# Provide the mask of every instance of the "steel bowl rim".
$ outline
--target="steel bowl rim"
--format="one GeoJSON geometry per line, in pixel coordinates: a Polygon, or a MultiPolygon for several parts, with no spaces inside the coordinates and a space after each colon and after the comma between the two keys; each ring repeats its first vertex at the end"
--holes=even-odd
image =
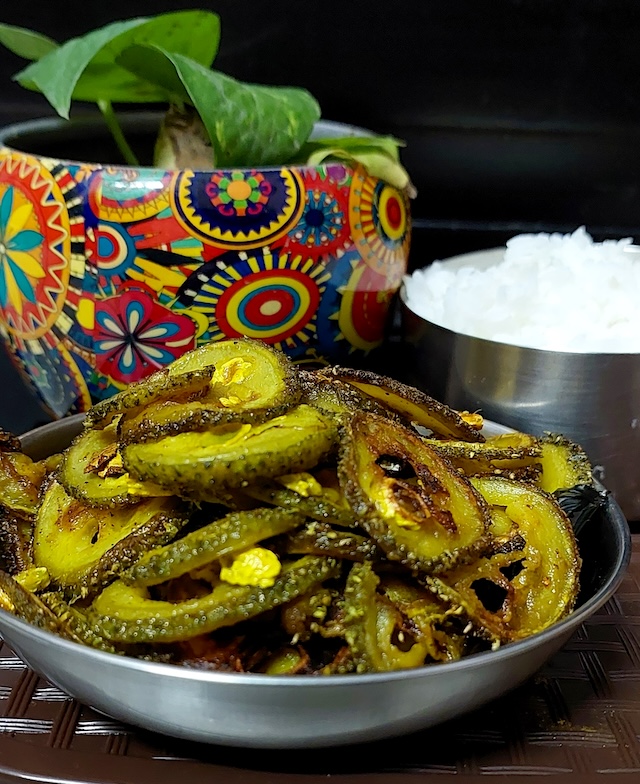
{"type": "MultiPolygon", "coordinates": [[[[582,356],[587,357],[601,357],[605,361],[617,357],[638,357],[640,352],[571,352],[537,348],[480,337],[469,333],[456,331],[428,319],[413,310],[406,301],[406,279],[412,275],[408,273],[401,284],[398,294],[400,305],[411,315],[430,327],[434,327],[453,337],[461,337],[473,341],[479,341],[502,351],[506,349],[516,350],[520,352],[529,352],[533,355],[568,357],[582,356]]],[[[440,260],[443,264],[474,256],[483,256],[505,250],[506,246],[498,246],[492,248],[479,250],[457,255],[440,260]]],[[[634,253],[640,253],[640,246],[633,245],[628,247],[632,248],[634,253]]]]}
{"type": "MultiPolygon", "coordinates": [[[[605,511],[620,544],[615,564],[607,581],[598,591],[568,616],[544,630],[522,640],[507,644],[494,651],[485,651],[470,655],[459,660],[382,673],[350,674],[335,676],[293,675],[268,675],[256,673],[232,673],[192,670],[161,662],[150,662],[105,652],[64,639],[53,633],[38,628],[0,608],[0,634],[6,625],[38,639],[45,645],[53,645],[104,664],[111,663],[117,668],[120,661],[123,667],[151,675],[166,675],[175,680],[199,681],[206,685],[213,684],[243,687],[259,686],[285,688],[327,688],[338,685],[363,686],[416,678],[429,678],[443,673],[443,666],[450,673],[474,670],[488,660],[496,664],[519,656],[573,630],[598,610],[614,593],[622,580],[631,557],[631,535],[625,516],[614,499],[608,495],[605,511]]],[[[59,428],[61,421],[82,420],[83,414],[37,428],[24,436],[59,428]]]]}

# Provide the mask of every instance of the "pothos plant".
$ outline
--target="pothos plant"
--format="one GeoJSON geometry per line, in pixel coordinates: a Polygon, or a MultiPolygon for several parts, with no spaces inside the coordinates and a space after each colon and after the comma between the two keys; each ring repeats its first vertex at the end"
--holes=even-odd
{"type": "Polygon", "coordinates": [[[399,141],[389,136],[352,136],[310,140],[311,132],[320,115],[320,105],[306,89],[244,83],[211,68],[217,54],[220,38],[219,15],[206,10],[189,10],[115,22],[61,44],[35,31],[0,23],[0,43],[31,63],[13,77],[25,88],[42,93],[60,116],[68,119],[73,100],[97,103],[126,163],[139,164],[122,130],[113,104],[167,104],[167,109],[155,143],[154,164],[164,168],[254,167],[288,163],[317,164],[329,158],[360,162],[371,173],[412,194],[413,187],[399,159],[399,141]]]}

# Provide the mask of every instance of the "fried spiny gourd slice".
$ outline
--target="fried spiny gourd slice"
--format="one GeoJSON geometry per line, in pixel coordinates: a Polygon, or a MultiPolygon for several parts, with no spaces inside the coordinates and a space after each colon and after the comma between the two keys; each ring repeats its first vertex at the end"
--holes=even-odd
{"type": "Polygon", "coordinates": [[[473,476],[481,474],[504,475],[510,478],[520,478],[523,474],[534,480],[542,471],[541,463],[542,447],[538,440],[529,436],[518,445],[514,444],[511,438],[502,440],[502,435],[482,443],[471,443],[463,441],[453,440],[425,439],[425,443],[447,459],[467,476],[473,476]]]}
{"type": "Polygon", "coordinates": [[[95,632],[89,623],[85,613],[77,608],[65,602],[61,594],[54,592],[48,592],[40,595],[39,599],[51,612],[57,618],[61,628],[65,630],[67,635],[85,645],[110,653],[123,653],[107,640],[95,632]]]}
{"type": "Polygon", "coordinates": [[[504,534],[508,527],[524,541],[524,546],[508,551],[498,550],[489,558],[483,558],[474,563],[462,565],[445,574],[427,578],[427,583],[437,594],[462,607],[470,621],[485,631],[491,639],[506,642],[525,638],[552,625],[570,612],[577,596],[579,585],[580,558],[570,521],[553,498],[535,486],[498,477],[479,477],[471,480],[494,510],[494,526],[497,533],[504,534]]]}
{"type": "Polygon", "coordinates": [[[212,425],[234,422],[256,424],[284,413],[300,401],[300,385],[296,368],[286,355],[259,341],[244,339],[236,339],[207,344],[181,357],[172,364],[167,371],[171,377],[187,372],[194,373],[207,366],[212,372],[209,388],[198,399],[189,401],[167,399],[159,400],[122,418],[119,427],[119,438],[125,443],[141,442],[190,430],[202,430],[212,425]]]}
{"type": "Polygon", "coordinates": [[[152,402],[175,397],[202,394],[209,388],[214,369],[208,366],[178,373],[171,366],[155,372],[143,380],[128,385],[125,389],[113,396],[97,403],[86,414],[83,425],[87,428],[101,428],[110,424],[115,417],[125,412],[135,411],[152,402]]]}
{"type": "Polygon", "coordinates": [[[348,561],[381,560],[383,556],[380,550],[373,540],[366,536],[349,531],[340,531],[325,523],[314,520],[288,536],[286,540],[285,549],[289,554],[302,554],[325,555],[348,561]]]}
{"type": "Polygon", "coordinates": [[[355,524],[354,513],[342,492],[335,470],[326,467],[310,472],[300,472],[277,477],[272,480],[264,480],[244,488],[244,494],[261,502],[288,509],[298,511],[316,520],[349,528],[355,524]]]}
{"type": "Polygon", "coordinates": [[[33,524],[33,518],[27,518],[21,514],[17,514],[6,508],[0,507],[0,569],[12,575],[16,574],[30,567],[33,562],[32,534],[33,524]]]}
{"type": "Polygon", "coordinates": [[[146,588],[127,585],[119,580],[107,587],[94,601],[90,609],[89,616],[96,632],[115,642],[131,643],[144,642],[172,642],[189,639],[249,619],[288,602],[306,593],[324,581],[339,576],[340,565],[335,559],[309,556],[284,565],[271,587],[250,585],[234,585],[222,582],[208,594],[174,603],[150,598],[146,588]]]}
{"type": "Polygon", "coordinates": [[[54,613],[32,592],[24,587],[13,577],[0,570],[0,608],[36,627],[59,635],[77,642],[82,642],[70,629],[66,628],[54,613]]]}
{"type": "Polygon", "coordinates": [[[593,485],[592,467],[586,453],[582,447],[561,435],[548,433],[540,440],[542,455],[541,461],[542,467],[542,474],[539,481],[540,488],[549,493],[572,488],[578,485],[593,485]]]}
{"type": "Polygon", "coordinates": [[[242,407],[236,403],[230,406],[204,401],[177,402],[173,401],[163,401],[144,407],[136,416],[124,416],[119,424],[118,435],[122,444],[141,443],[184,432],[205,430],[212,426],[228,423],[257,424],[285,413],[292,407],[291,401],[270,407],[262,408],[250,406],[242,407]]]}
{"type": "Polygon", "coordinates": [[[120,452],[120,446],[117,440],[115,423],[100,429],[87,429],[77,436],[65,452],[58,474],[58,479],[68,493],[75,498],[91,506],[102,507],[115,507],[133,504],[145,498],[171,495],[170,491],[151,482],[141,481],[131,476],[123,467],[120,452]]]}
{"type": "Polygon", "coordinates": [[[36,512],[39,501],[39,488],[45,476],[45,469],[43,465],[35,462],[26,455],[19,451],[0,451],[0,504],[15,513],[25,515],[32,515],[36,512]]]}
{"type": "Polygon", "coordinates": [[[484,437],[478,429],[464,419],[460,413],[434,399],[417,389],[388,377],[368,371],[334,366],[317,371],[320,377],[332,378],[349,383],[365,394],[403,417],[409,424],[415,423],[427,429],[437,436],[472,442],[484,442],[484,437]]]}
{"type": "Polygon", "coordinates": [[[302,400],[328,414],[334,416],[350,416],[354,411],[359,410],[365,411],[404,422],[404,418],[361,390],[352,384],[330,375],[326,375],[329,371],[311,371],[299,370],[302,390],[302,400]]]}
{"type": "Polygon", "coordinates": [[[127,584],[147,586],[154,585],[173,579],[212,562],[249,548],[263,540],[287,532],[303,523],[305,515],[277,508],[269,509],[258,509],[232,513],[190,532],[178,540],[149,551],[135,564],[120,577],[127,584]]]}
{"type": "Polygon", "coordinates": [[[459,623],[459,618],[454,607],[440,600],[432,593],[423,587],[405,579],[386,577],[381,580],[381,591],[388,600],[401,611],[405,618],[412,637],[421,641],[426,645],[428,659],[435,661],[450,661],[459,659],[463,655],[465,639],[463,632],[464,626],[459,623]]]}
{"type": "Polygon", "coordinates": [[[356,413],[342,428],[339,474],[343,490],[357,515],[358,524],[373,538],[389,559],[399,561],[411,569],[426,571],[447,569],[460,560],[472,558],[487,546],[490,521],[489,510],[481,495],[450,463],[425,444],[419,436],[407,428],[371,414],[356,413]]]}
{"type": "Polygon", "coordinates": [[[353,563],[346,582],[343,601],[344,634],[350,649],[351,659],[350,665],[357,673],[389,671],[420,666],[424,663],[429,651],[425,641],[417,638],[410,639],[403,634],[404,617],[397,607],[386,601],[377,591],[380,580],[369,562],[353,563]]]}
{"type": "Polygon", "coordinates": [[[95,509],[69,496],[59,482],[52,481],[46,491],[36,519],[34,531],[34,565],[46,568],[53,583],[71,597],[87,595],[103,585],[134,562],[150,547],[169,542],[188,519],[176,498],[153,498],[129,507],[114,509],[95,509]]]}
{"type": "Polygon", "coordinates": [[[226,488],[245,487],[261,479],[313,468],[334,447],[336,435],[334,423],[311,406],[299,405],[283,415],[255,425],[231,423],[211,428],[203,432],[189,432],[167,437],[151,442],[127,445],[123,450],[123,463],[131,474],[143,481],[153,481],[179,495],[201,500],[216,500],[218,493],[226,488]]]}

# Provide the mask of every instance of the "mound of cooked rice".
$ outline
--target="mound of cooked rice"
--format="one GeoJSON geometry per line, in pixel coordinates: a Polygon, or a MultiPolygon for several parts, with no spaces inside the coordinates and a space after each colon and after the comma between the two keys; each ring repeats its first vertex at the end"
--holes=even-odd
{"type": "Polygon", "coordinates": [[[636,250],[631,239],[596,243],[582,226],[572,234],[524,234],[508,240],[502,261],[484,270],[470,266],[454,269],[441,260],[404,278],[405,302],[411,310],[425,319],[456,332],[500,342],[535,348],[571,352],[596,353],[640,353],[640,249],[636,250]]]}

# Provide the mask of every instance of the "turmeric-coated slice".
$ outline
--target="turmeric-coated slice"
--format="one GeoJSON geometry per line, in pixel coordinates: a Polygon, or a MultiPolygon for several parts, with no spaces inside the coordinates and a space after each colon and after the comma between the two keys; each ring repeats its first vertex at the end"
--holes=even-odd
{"type": "Polygon", "coordinates": [[[459,412],[436,400],[416,388],[393,379],[370,371],[334,366],[318,371],[319,376],[348,383],[364,394],[402,417],[408,423],[415,423],[439,436],[473,442],[481,442],[485,440],[480,430],[468,422],[459,412]]]}
{"type": "Polygon", "coordinates": [[[141,444],[131,444],[123,448],[123,460],[126,469],[140,480],[155,482],[177,494],[195,499],[215,500],[220,491],[229,488],[245,487],[261,479],[304,470],[315,466],[321,458],[331,450],[335,441],[335,429],[332,421],[310,406],[300,405],[283,415],[259,424],[230,423],[199,432],[188,432],[141,444]]]}
{"type": "Polygon", "coordinates": [[[134,506],[117,509],[98,509],[90,507],[68,495],[60,483],[53,481],[47,489],[37,516],[34,531],[34,565],[47,568],[51,581],[71,597],[85,595],[100,587],[134,562],[150,547],[170,541],[187,520],[176,499],[149,499],[134,506]]]}
{"type": "Polygon", "coordinates": [[[83,424],[88,428],[101,428],[110,424],[115,417],[125,412],[135,411],[152,402],[179,396],[202,395],[209,387],[214,369],[206,366],[181,373],[176,373],[167,368],[157,371],[143,380],[128,385],[125,389],[113,396],[97,403],[88,411],[83,424]]]}
{"type": "Polygon", "coordinates": [[[534,486],[498,477],[477,477],[471,481],[495,511],[496,528],[500,535],[505,535],[507,523],[524,544],[511,550],[498,548],[490,558],[483,558],[472,564],[462,565],[445,574],[426,578],[427,585],[443,598],[460,605],[471,622],[486,633],[489,638],[502,643],[527,637],[552,625],[570,612],[577,597],[581,562],[570,521],[553,498],[534,486]]]}
{"type": "Polygon", "coordinates": [[[285,565],[272,586],[236,585],[221,583],[206,595],[174,603],[150,598],[146,588],[126,585],[123,581],[116,581],[106,588],[94,601],[89,615],[96,632],[115,642],[131,643],[144,642],[174,642],[199,636],[227,626],[231,626],[284,604],[305,593],[326,580],[338,576],[340,567],[334,559],[309,556],[285,565]]]}
{"type": "Polygon", "coordinates": [[[229,514],[189,533],[172,543],[150,550],[121,577],[127,584],[148,586],[158,584],[250,547],[265,539],[287,532],[303,523],[305,515],[277,508],[271,509],[259,508],[229,514]]]}
{"type": "Polygon", "coordinates": [[[103,429],[86,429],[76,438],[65,452],[58,473],[59,481],[70,495],[91,506],[102,507],[115,507],[133,504],[145,498],[171,495],[170,491],[153,483],[141,481],[129,475],[122,463],[115,425],[109,425],[103,429]]]}
{"type": "Polygon", "coordinates": [[[357,412],[342,429],[339,473],[344,492],[356,514],[358,522],[376,542],[390,560],[399,561],[412,569],[429,572],[449,568],[458,561],[473,558],[487,546],[490,521],[489,509],[481,496],[464,476],[407,428],[371,414],[357,412]]]}
{"type": "Polygon", "coordinates": [[[202,430],[214,425],[235,422],[255,424],[282,414],[300,401],[300,384],[296,368],[286,356],[260,341],[245,339],[235,339],[207,344],[175,361],[166,371],[172,379],[182,374],[202,372],[201,368],[208,368],[211,373],[210,383],[204,393],[191,400],[178,397],[160,399],[125,415],[119,425],[119,439],[125,443],[142,442],[191,430],[202,430]]]}

